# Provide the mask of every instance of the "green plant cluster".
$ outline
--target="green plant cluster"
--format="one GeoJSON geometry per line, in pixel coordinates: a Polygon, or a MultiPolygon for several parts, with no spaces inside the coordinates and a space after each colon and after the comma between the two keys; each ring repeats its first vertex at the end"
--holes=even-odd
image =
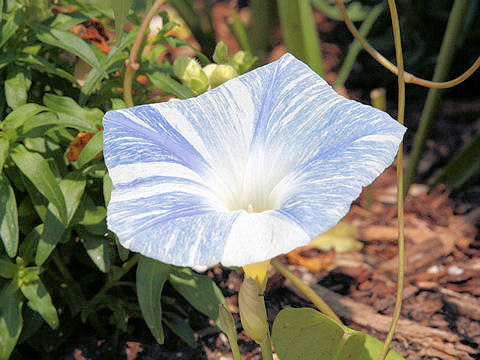
{"type": "MultiPolygon", "coordinates": [[[[0,81],[3,85],[0,92],[0,239],[0,359],[28,357],[29,353],[44,358],[57,357],[64,344],[87,328],[98,336],[105,336],[114,329],[131,333],[135,331],[132,319],[143,318],[158,342],[164,343],[163,324],[191,346],[195,346],[194,332],[187,320],[188,313],[171,295],[160,297],[164,282],[168,280],[176,292],[181,294],[192,306],[213,319],[218,319],[218,304],[226,305],[221,291],[208,277],[197,275],[190,270],[161,264],[130,253],[119,244],[114,234],[106,229],[106,208],[112,187],[102,156],[102,119],[105,111],[125,107],[121,92],[124,64],[141,25],[141,16],[126,8],[123,13],[133,28],[124,36],[120,33],[115,41],[106,37],[115,30],[114,16],[121,8],[98,2],[64,1],[55,8],[49,1],[0,0],[0,81]],[[110,49],[106,54],[92,41],[83,39],[71,29],[85,29],[91,23],[102,30],[110,49]],[[77,72],[83,65],[88,71],[83,79],[77,72]],[[138,262],[137,274],[131,270],[138,262]]],[[[158,64],[157,58],[169,48],[191,47],[186,41],[166,34],[177,25],[162,11],[163,26],[148,44],[152,49],[141,57],[139,75],[147,76],[147,82],[135,81],[133,88],[137,103],[158,101],[167,96],[186,98],[192,96],[192,90],[180,83],[167,59],[158,64]]],[[[211,61],[198,51],[199,59],[206,65],[211,61]]],[[[225,52],[221,62],[228,60],[225,52]]]]}

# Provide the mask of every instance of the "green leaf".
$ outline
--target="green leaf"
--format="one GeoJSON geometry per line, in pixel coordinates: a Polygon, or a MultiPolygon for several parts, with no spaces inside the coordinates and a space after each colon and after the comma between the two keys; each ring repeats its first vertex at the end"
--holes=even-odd
{"type": "Polygon", "coordinates": [[[113,98],[111,99],[112,107],[111,105],[112,110],[118,110],[125,109],[126,107],[126,105],[123,99],[113,98]]]}
{"type": "Polygon", "coordinates": [[[318,236],[312,241],[311,245],[323,251],[328,251],[333,249],[337,252],[349,252],[349,251],[362,249],[363,244],[355,239],[355,236],[357,232],[356,228],[343,221],[342,221],[327,231],[318,236]]]}
{"type": "Polygon", "coordinates": [[[168,93],[176,96],[181,99],[185,99],[193,97],[194,95],[191,90],[187,88],[187,87],[168,76],[160,72],[156,72],[152,74],[146,74],[154,87],[168,93]]]}
{"type": "MultiPolygon", "coordinates": [[[[313,309],[301,308],[303,309],[293,309],[291,308],[282,310],[275,319],[272,331],[272,340],[280,359],[285,360],[295,359],[310,360],[338,360],[337,354],[339,349],[342,345],[342,339],[344,335],[343,329],[336,323],[313,309]]],[[[351,360],[358,360],[357,356],[351,360]]]]}
{"type": "Polygon", "coordinates": [[[170,274],[169,281],[175,289],[178,292],[196,309],[210,318],[215,321],[217,325],[223,330],[219,321],[219,312],[218,308],[219,304],[227,305],[225,299],[221,291],[215,283],[209,277],[196,274],[189,269],[184,268],[182,269],[177,269],[172,273],[170,274]]]}
{"type": "Polygon", "coordinates": [[[55,129],[56,130],[67,127],[75,129],[79,131],[91,131],[89,132],[97,131],[96,127],[89,122],[68,115],[63,113],[57,114],[49,112],[50,113],[41,113],[36,115],[25,122],[22,128],[17,131],[17,136],[21,139],[25,137],[43,137],[47,131],[55,129]]]}
{"type": "MultiPolygon", "coordinates": [[[[118,46],[114,46],[110,51],[107,57],[101,63],[104,70],[108,73],[115,71],[119,69],[116,64],[120,59],[125,59],[128,57],[128,53],[120,51],[134,43],[139,27],[137,27],[128,34],[118,46]]],[[[102,73],[99,72],[94,69],[92,69],[89,73],[86,80],[84,85],[81,90],[80,103],[84,104],[89,95],[97,89],[101,82],[105,77],[102,73]]],[[[121,67],[123,67],[124,65],[123,61],[121,67]]]]}
{"type": "Polygon", "coordinates": [[[18,340],[23,326],[22,312],[23,302],[23,298],[17,290],[16,284],[12,281],[1,290],[0,297],[0,337],[3,341],[0,341],[0,359],[8,359],[18,340]]]}
{"type": "MultiPolygon", "coordinates": [[[[280,360],[341,360],[345,359],[356,360],[376,360],[382,346],[381,342],[360,332],[339,324],[325,315],[311,308],[289,308],[281,311],[274,322],[272,332],[272,340],[280,360]]],[[[387,355],[386,360],[399,360],[403,358],[391,350],[387,355]]]]}
{"type": "Polygon", "coordinates": [[[111,4],[113,9],[115,20],[115,28],[117,37],[116,42],[120,43],[123,36],[123,27],[132,4],[132,0],[111,0],[111,4]]]}
{"type": "Polygon", "coordinates": [[[44,58],[40,56],[32,54],[27,54],[19,59],[19,60],[27,63],[37,70],[41,72],[49,73],[53,74],[70,81],[74,84],[77,84],[77,81],[75,77],[66,71],[53,64],[49,62],[44,58]]]}
{"type": "Polygon", "coordinates": [[[24,260],[26,264],[34,261],[36,248],[39,240],[43,231],[44,225],[43,223],[33,228],[33,230],[29,233],[27,235],[20,245],[19,254],[24,260]]]}
{"type": "Polygon", "coordinates": [[[95,225],[103,222],[106,216],[106,208],[102,206],[95,206],[90,198],[88,203],[82,204],[82,208],[78,215],[79,217],[77,223],[85,226],[90,225],[95,225]]]}
{"type": "Polygon", "coordinates": [[[66,228],[64,224],[59,219],[57,215],[58,214],[51,202],[48,206],[44,222],[43,230],[38,242],[37,248],[35,256],[35,265],[42,265],[46,260],[56,246],[60,240],[64,233],[66,228]]]}
{"type": "Polygon", "coordinates": [[[91,109],[80,106],[76,101],[69,97],[56,95],[52,94],[45,94],[43,98],[44,104],[49,108],[58,113],[63,113],[71,116],[77,119],[81,120],[85,120],[89,122],[93,125],[97,127],[102,125],[103,112],[97,108],[91,109]]]}
{"type": "Polygon", "coordinates": [[[20,106],[9,114],[0,125],[2,129],[6,131],[9,130],[15,129],[23,125],[27,120],[41,112],[50,110],[48,108],[37,104],[32,103],[28,103],[20,106]]]}
{"type": "Polygon", "coordinates": [[[17,271],[17,266],[8,260],[6,259],[0,259],[0,276],[6,278],[10,278],[10,279],[14,277],[17,271]]]}
{"type": "Polygon", "coordinates": [[[70,179],[63,179],[60,183],[60,188],[65,199],[67,207],[67,221],[65,225],[60,221],[58,213],[54,207],[50,204],[47,209],[47,213],[45,218],[43,231],[38,243],[35,259],[35,263],[39,265],[43,264],[61,239],[66,229],[70,224],[79,205],[85,189],[86,183],[85,179],[74,180],[70,179]]]}
{"type": "Polygon", "coordinates": [[[16,55],[12,53],[2,53],[4,54],[0,54],[0,69],[10,64],[16,59],[16,55]]]}
{"type": "Polygon", "coordinates": [[[50,28],[40,24],[36,23],[31,26],[36,33],[37,38],[44,43],[57,47],[70,52],[76,55],[88,64],[106,76],[107,76],[94,53],[88,44],[81,38],[69,32],[58,30],[54,28],[50,28]]]}
{"type": "MultiPolygon", "coordinates": [[[[363,351],[360,360],[377,360],[381,352],[383,345],[383,343],[377,339],[369,335],[366,335],[364,344],[363,345],[363,351]]],[[[404,358],[394,351],[390,349],[385,359],[388,360],[404,360],[404,358]]]]}
{"type": "Polygon", "coordinates": [[[23,282],[20,287],[23,294],[28,300],[28,306],[33,310],[39,313],[52,329],[57,329],[59,325],[59,321],[57,312],[52,302],[52,299],[40,278],[36,276],[36,279],[27,282],[23,282]]]}
{"type": "Polygon", "coordinates": [[[15,109],[27,102],[28,92],[30,88],[31,84],[31,73],[28,69],[20,67],[14,64],[10,64],[8,68],[7,77],[4,83],[5,95],[7,103],[12,109],[15,109]]]}
{"type": "Polygon", "coordinates": [[[10,141],[2,137],[0,137],[0,173],[2,172],[3,166],[8,156],[10,145],[10,141]]]}
{"type": "Polygon", "coordinates": [[[92,160],[95,159],[98,154],[102,152],[103,148],[103,130],[97,133],[90,139],[81,152],[78,159],[78,166],[82,167],[83,166],[92,160]]]}
{"type": "Polygon", "coordinates": [[[17,206],[14,191],[6,177],[0,172],[0,236],[8,256],[13,257],[16,255],[19,241],[19,232],[17,206]]]}
{"type": "Polygon", "coordinates": [[[194,332],[190,325],[186,321],[176,314],[169,312],[165,312],[163,319],[163,321],[167,326],[174,333],[178,336],[186,343],[194,349],[197,345],[195,338],[194,332]]]}
{"type": "Polygon", "coordinates": [[[437,179],[435,180],[434,185],[441,183],[447,184],[456,190],[461,188],[469,178],[473,176],[480,168],[480,133],[478,133],[471,141],[468,145],[463,148],[460,153],[447,164],[442,171],[437,179]]]}
{"type": "Polygon", "coordinates": [[[110,247],[107,240],[103,236],[94,235],[82,232],[81,237],[81,241],[86,250],[88,255],[95,264],[99,270],[105,273],[109,272],[110,266],[110,247]]]}
{"type": "Polygon", "coordinates": [[[110,203],[111,193],[113,189],[113,183],[108,173],[103,177],[103,191],[105,206],[108,206],[109,201],[110,203]]]}
{"type": "Polygon", "coordinates": [[[129,254],[129,250],[122,246],[119,241],[117,236],[115,234],[115,242],[119,256],[122,261],[126,261],[128,258],[129,254]]]}
{"type": "MultiPolygon", "coordinates": [[[[17,30],[22,19],[22,11],[17,8],[11,13],[5,15],[5,22],[0,28],[0,48],[14,35],[17,30]]],[[[0,22],[1,24],[1,17],[0,22]]]]}
{"type": "Polygon", "coordinates": [[[59,213],[60,218],[64,224],[67,223],[67,210],[65,200],[59,185],[47,161],[40,154],[29,152],[22,144],[16,144],[13,148],[10,156],[20,170],[33,184],[42,195],[55,206],[59,213]]]}
{"type": "Polygon", "coordinates": [[[85,190],[86,184],[86,179],[73,179],[73,173],[70,173],[66,178],[61,180],[60,187],[65,198],[66,203],[67,207],[67,226],[71,224],[73,218],[78,208],[85,190]]]}
{"type": "Polygon", "coordinates": [[[76,25],[91,19],[92,18],[78,12],[73,13],[59,13],[55,16],[51,22],[47,21],[50,27],[63,31],[68,31],[76,25]]]}
{"type": "Polygon", "coordinates": [[[164,344],[164,334],[162,326],[162,318],[161,295],[164,284],[170,274],[171,266],[152,259],[142,256],[138,264],[136,276],[137,294],[140,308],[143,316],[147,324],[153,335],[159,344],[164,344]]]}

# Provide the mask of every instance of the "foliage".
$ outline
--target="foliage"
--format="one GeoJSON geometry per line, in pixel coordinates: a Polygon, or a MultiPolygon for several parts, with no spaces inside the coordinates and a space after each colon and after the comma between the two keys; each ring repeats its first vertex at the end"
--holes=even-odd
{"type": "MultiPolygon", "coordinates": [[[[6,359],[13,350],[17,357],[33,349],[46,358],[53,358],[70,336],[79,336],[83,329],[91,329],[101,337],[115,330],[133,332],[134,319],[143,316],[158,341],[163,342],[163,325],[190,345],[196,345],[185,307],[168,300],[180,293],[198,310],[214,319],[218,319],[218,305],[210,310],[211,303],[226,304],[222,293],[208,277],[197,275],[188,270],[140,259],[136,282],[133,269],[140,257],[130,253],[118,243],[114,234],[106,229],[106,208],[112,188],[102,156],[102,119],[105,111],[124,107],[121,88],[124,65],[141,23],[140,15],[129,10],[129,1],[121,6],[120,2],[111,10],[109,2],[62,1],[62,6],[52,6],[47,2],[9,0],[0,3],[2,21],[0,27],[0,81],[4,84],[0,97],[0,199],[0,305],[0,358],[6,359]],[[112,40],[113,29],[122,29],[126,19],[132,29],[112,40]],[[163,298],[161,277],[172,284],[163,298]],[[149,281],[143,273],[154,276],[155,284],[149,281]],[[201,290],[202,296],[193,295],[193,288],[201,290]],[[114,13],[119,15],[115,24],[114,13]],[[47,332],[48,337],[38,335],[47,332]]],[[[153,102],[169,96],[190,97],[192,92],[176,79],[170,64],[165,58],[157,63],[157,58],[171,49],[191,45],[167,33],[177,25],[170,21],[167,12],[160,12],[164,27],[144,45],[153,48],[141,58],[140,71],[133,87],[137,102],[153,102]]],[[[198,53],[202,59],[209,62],[205,55],[198,53]]]]}

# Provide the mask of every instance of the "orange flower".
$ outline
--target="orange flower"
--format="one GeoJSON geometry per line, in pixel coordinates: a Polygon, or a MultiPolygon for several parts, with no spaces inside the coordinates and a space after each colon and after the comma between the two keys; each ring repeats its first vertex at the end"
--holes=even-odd
{"type": "Polygon", "coordinates": [[[83,149],[91,138],[95,135],[95,133],[85,132],[80,132],[80,134],[79,132],[74,140],[73,140],[69,146],[69,151],[66,155],[66,158],[70,161],[77,161],[83,149]]]}

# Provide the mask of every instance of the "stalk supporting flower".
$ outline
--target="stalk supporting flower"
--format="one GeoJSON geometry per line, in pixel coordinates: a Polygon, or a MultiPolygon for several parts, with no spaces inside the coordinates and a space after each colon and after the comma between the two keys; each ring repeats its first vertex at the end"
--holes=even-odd
{"type": "Polygon", "coordinates": [[[245,276],[251,277],[256,283],[261,293],[263,293],[265,289],[267,281],[267,274],[268,268],[270,264],[270,258],[269,260],[263,261],[258,263],[250,264],[243,266],[243,269],[245,273],[245,276]]]}
{"type": "MultiPolygon", "coordinates": [[[[389,352],[390,343],[393,339],[396,328],[401,314],[404,283],[404,260],[405,256],[404,223],[404,204],[403,149],[403,144],[400,142],[397,158],[397,198],[398,236],[398,261],[397,290],[392,322],[384,344],[377,360],[384,360],[389,352]]],[[[405,103],[405,84],[403,56],[400,31],[400,25],[395,0],[388,0],[388,3],[391,17],[395,46],[398,69],[398,119],[399,123],[404,124],[405,103]]]]}
{"type": "Polygon", "coordinates": [[[348,211],[351,203],[392,161],[405,131],[404,127],[381,111],[342,97],[306,65],[287,53],[279,60],[237,77],[195,98],[141,106],[109,112],[104,116],[104,156],[114,186],[107,212],[108,227],[117,234],[123,246],[146,256],[168,263],[183,266],[212,265],[220,262],[227,266],[242,266],[265,261],[309,243],[317,236],[336,224],[348,211]]]}

